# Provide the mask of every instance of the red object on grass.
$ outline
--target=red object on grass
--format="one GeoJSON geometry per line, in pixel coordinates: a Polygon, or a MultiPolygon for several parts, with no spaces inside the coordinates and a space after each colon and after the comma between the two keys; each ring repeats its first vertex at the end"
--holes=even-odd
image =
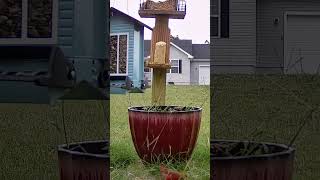
{"type": "Polygon", "coordinates": [[[129,121],[132,138],[136,150],[140,158],[148,162],[154,162],[163,161],[171,159],[180,161],[189,159],[192,153],[196,143],[200,126],[202,108],[194,108],[191,110],[167,112],[169,111],[151,111],[143,110],[143,107],[131,107],[129,110],[129,121]]]}
{"type": "Polygon", "coordinates": [[[174,171],[169,169],[163,165],[161,163],[160,168],[160,172],[163,178],[164,176],[165,180],[183,180],[185,177],[185,175],[177,171],[174,171]]]}

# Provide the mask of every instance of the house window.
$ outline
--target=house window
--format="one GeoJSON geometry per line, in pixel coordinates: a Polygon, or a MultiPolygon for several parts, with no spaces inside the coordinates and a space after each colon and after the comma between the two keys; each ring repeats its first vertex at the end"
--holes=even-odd
{"type": "Polygon", "coordinates": [[[167,73],[177,73],[181,74],[182,72],[182,61],[180,60],[170,60],[171,65],[171,69],[169,69],[168,68],[167,73]]]}
{"type": "Polygon", "coordinates": [[[179,0],[177,4],[177,11],[186,11],[186,1],[184,0],[179,0]]]}
{"type": "Polygon", "coordinates": [[[128,65],[128,34],[111,34],[110,39],[110,74],[113,75],[127,75],[128,65]]]}
{"type": "Polygon", "coordinates": [[[58,7],[58,1],[54,0],[13,0],[13,2],[7,1],[3,1],[4,6],[1,7],[0,16],[0,44],[55,44],[57,41],[57,29],[58,7]]]}
{"type": "Polygon", "coordinates": [[[144,72],[151,72],[149,67],[145,67],[144,70],[144,72]]]}
{"type": "Polygon", "coordinates": [[[210,12],[211,10],[210,25],[211,25],[210,29],[211,29],[210,33],[212,37],[221,38],[228,38],[229,36],[229,0],[212,0],[211,7],[210,12]]]}
{"type": "Polygon", "coordinates": [[[144,64],[144,72],[148,72],[146,73],[151,72],[151,70],[148,66],[147,68],[147,61],[145,59],[144,64]]]}

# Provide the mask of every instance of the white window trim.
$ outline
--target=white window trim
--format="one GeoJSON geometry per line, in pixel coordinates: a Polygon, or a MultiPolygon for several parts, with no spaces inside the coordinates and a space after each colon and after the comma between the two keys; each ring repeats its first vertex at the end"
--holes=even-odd
{"type": "Polygon", "coordinates": [[[151,68],[147,67],[144,68],[144,73],[150,73],[151,72],[151,68]],[[145,71],[145,69],[149,69],[149,71],[145,71]]]}
{"type": "Polygon", "coordinates": [[[28,38],[27,35],[28,27],[27,23],[28,19],[28,0],[22,0],[22,15],[21,34],[21,38],[0,38],[0,45],[8,45],[21,44],[19,45],[28,44],[44,44],[42,45],[49,44],[57,44],[58,40],[57,34],[58,28],[58,17],[59,11],[58,6],[59,8],[58,2],[57,0],[53,0],[52,3],[52,37],[50,38],[28,38]]]}
{"type": "Polygon", "coordinates": [[[117,73],[111,73],[110,76],[128,76],[128,66],[129,62],[128,64],[129,54],[129,33],[110,33],[110,36],[116,36],[118,37],[117,46],[117,73]],[[126,73],[118,73],[119,71],[119,39],[120,35],[127,35],[127,53],[126,68],[126,73]]]}
{"type": "Polygon", "coordinates": [[[168,73],[171,74],[179,74],[180,73],[179,70],[180,69],[179,64],[180,59],[172,59],[171,58],[170,63],[173,61],[178,61],[178,65],[176,66],[172,66],[171,64],[171,68],[173,67],[177,67],[178,68],[178,72],[177,73],[173,73],[171,72],[172,68],[171,70],[170,68],[168,73]]]}
{"type": "Polygon", "coordinates": [[[221,37],[221,0],[217,0],[218,2],[218,14],[212,14],[211,17],[217,17],[218,19],[218,35],[216,36],[212,36],[212,38],[216,39],[221,37]]]}

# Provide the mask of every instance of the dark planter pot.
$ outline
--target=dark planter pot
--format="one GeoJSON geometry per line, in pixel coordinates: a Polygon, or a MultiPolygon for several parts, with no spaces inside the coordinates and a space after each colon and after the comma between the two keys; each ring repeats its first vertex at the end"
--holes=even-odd
{"type": "MultiPolygon", "coordinates": [[[[213,144],[223,142],[230,143],[239,142],[241,141],[232,141],[216,140],[211,142],[211,179],[214,180],[292,180],[293,174],[294,156],[295,150],[292,148],[282,144],[264,143],[268,148],[273,149],[272,152],[266,154],[256,155],[226,157],[218,157],[213,155],[213,144]]],[[[263,143],[255,142],[251,142],[256,145],[260,145],[263,143]]]]}
{"type": "MultiPolygon", "coordinates": [[[[177,111],[170,112],[166,111],[152,111],[144,110],[145,107],[132,107],[128,109],[129,113],[129,121],[132,138],[136,150],[140,158],[146,162],[152,163],[153,162],[159,162],[167,160],[178,161],[185,161],[189,159],[192,153],[196,143],[200,127],[202,108],[184,109],[177,111]]],[[[158,108],[176,108],[174,107],[183,108],[178,106],[162,106],[158,108]]]]}
{"type": "Polygon", "coordinates": [[[60,180],[109,180],[109,160],[108,141],[93,141],[91,142],[85,142],[69,144],[69,148],[67,145],[60,145],[58,148],[58,156],[60,172],[60,180]]]}

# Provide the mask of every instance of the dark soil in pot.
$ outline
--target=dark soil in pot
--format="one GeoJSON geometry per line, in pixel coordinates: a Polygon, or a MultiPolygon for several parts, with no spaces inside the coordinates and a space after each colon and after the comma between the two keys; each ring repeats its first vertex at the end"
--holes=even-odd
{"type": "Polygon", "coordinates": [[[146,106],[142,107],[132,107],[128,109],[129,113],[129,121],[132,138],[136,150],[140,158],[147,162],[177,161],[185,161],[189,159],[192,153],[196,143],[200,126],[202,109],[195,107],[169,106],[159,106],[151,107],[146,106]]]}
{"type": "Polygon", "coordinates": [[[75,143],[67,145],[60,145],[58,148],[58,153],[60,173],[60,180],[71,180],[75,179],[80,180],[109,180],[109,145],[108,141],[91,141],[89,142],[85,142],[75,143]]]}
{"type": "Polygon", "coordinates": [[[295,150],[292,148],[282,144],[264,143],[257,142],[239,141],[215,140],[211,142],[211,179],[224,180],[292,180],[294,160],[294,154],[295,150]]]}
{"type": "Polygon", "coordinates": [[[128,110],[134,111],[147,112],[162,112],[166,113],[175,112],[186,112],[199,111],[200,109],[201,108],[194,107],[176,106],[145,106],[141,107],[133,107],[128,110]]]}

